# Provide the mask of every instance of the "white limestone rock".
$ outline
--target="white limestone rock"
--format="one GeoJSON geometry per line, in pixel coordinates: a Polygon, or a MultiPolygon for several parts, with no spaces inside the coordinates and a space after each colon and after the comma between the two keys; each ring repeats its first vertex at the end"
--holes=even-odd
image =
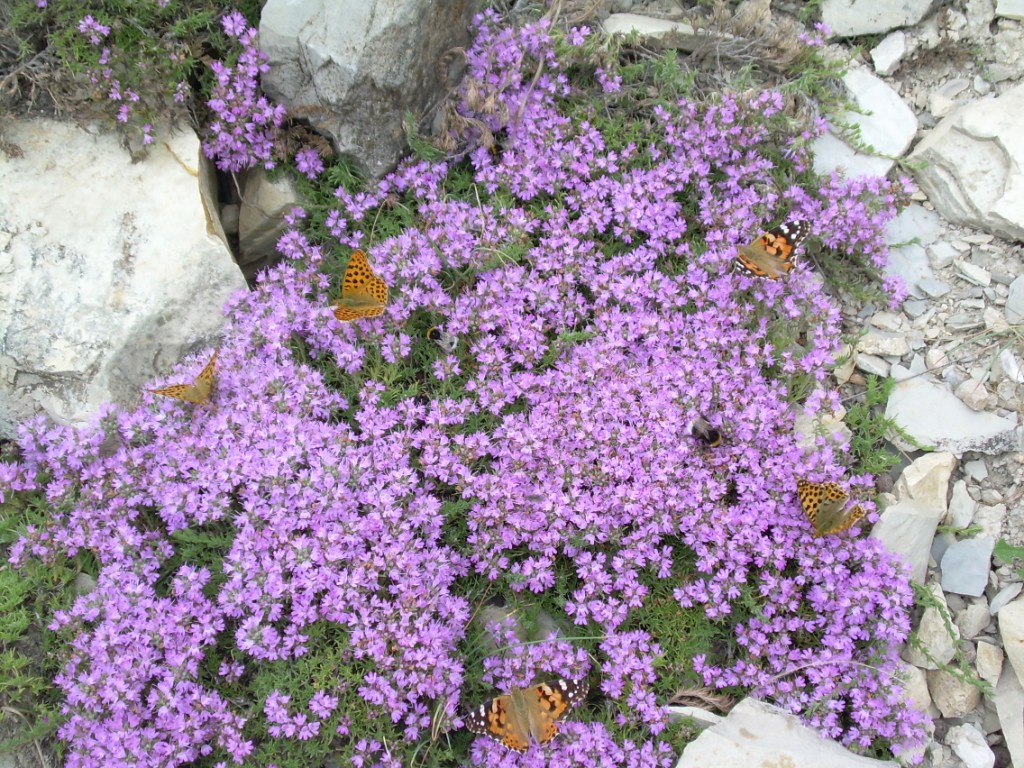
{"type": "Polygon", "coordinates": [[[1000,635],[1005,653],[1017,675],[1019,681],[1024,685],[1024,596],[1002,607],[997,614],[997,618],[1000,635]]]}
{"type": "Polygon", "coordinates": [[[820,768],[827,765],[831,768],[880,768],[884,766],[896,766],[896,762],[880,761],[853,754],[838,744],[824,738],[812,729],[804,725],[794,716],[772,705],[751,699],[743,699],[721,723],[707,729],[687,745],[676,768],[746,768],[763,765],[784,765],[788,768],[820,768]]]}
{"type": "Polygon", "coordinates": [[[942,509],[945,515],[947,492],[952,472],[956,465],[956,457],[946,452],[935,452],[921,456],[904,469],[897,481],[894,489],[899,499],[907,498],[922,504],[942,509]]]}
{"type": "Polygon", "coordinates": [[[1019,21],[1024,20],[1024,0],[997,0],[995,11],[996,15],[1001,17],[1019,21]]]}
{"type": "Polygon", "coordinates": [[[267,0],[260,14],[259,47],[268,55],[270,68],[261,78],[262,89],[274,100],[306,118],[317,131],[330,138],[336,150],[357,157],[372,177],[380,177],[392,169],[407,147],[403,120],[408,113],[421,115],[437,104],[441,97],[460,80],[463,59],[447,54],[468,44],[470,19],[482,7],[480,2],[426,3],[415,0],[363,0],[359,2],[267,0]]]}
{"type": "Polygon", "coordinates": [[[160,133],[147,158],[136,163],[114,135],[49,120],[7,121],[4,140],[19,146],[24,155],[16,158],[0,153],[0,231],[7,234],[8,247],[0,253],[0,328],[6,329],[0,353],[0,435],[11,436],[14,423],[43,410],[60,423],[87,423],[102,403],[113,401],[125,404],[137,401],[144,383],[167,371],[194,343],[213,344],[222,323],[222,307],[230,295],[246,286],[226,244],[215,212],[204,208],[199,140],[191,131],[160,133]]]}
{"type": "Polygon", "coordinates": [[[883,176],[892,168],[896,158],[900,158],[910,145],[917,131],[917,118],[899,95],[883,81],[864,69],[851,69],[842,78],[851,99],[860,111],[843,113],[838,119],[840,123],[859,126],[859,143],[863,145],[863,151],[849,145],[831,131],[816,139],[812,144],[815,171],[823,176],[839,170],[848,177],[883,176]]]}
{"type": "Polygon", "coordinates": [[[993,700],[1000,724],[1004,741],[1010,754],[1013,766],[1024,766],[1024,688],[1011,665],[1004,664],[993,700]]]}
{"type": "Polygon", "coordinates": [[[685,22],[650,17],[632,13],[616,13],[608,16],[601,24],[605,34],[627,36],[635,32],[642,37],[649,37],[660,39],[672,36],[673,43],[679,46],[681,50],[694,51],[704,38],[696,34],[692,26],[685,22]]]}
{"type": "Polygon", "coordinates": [[[903,685],[902,692],[904,699],[921,712],[935,715],[939,712],[932,704],[927,684],[927,679],[925,671],[911,664],[900,661],[899,678],[903,685]]]}
{"type": "Polygon", "coordinates": [[[992,617],[986,597],[982,596],[956,614],[955,623],[963,639],[973,639],[985,629],[991,621],[992,617]]]}
{"type": "Polygon", "coordinates": [[[1006,605],[1016,598],[1021,592],[1024,587],[1020,582],[1016,582],[1007,585],[1000,589],[993,597],[990,604],[989,609],[990,614],[995,615],[1006,605]]]}
{"type": "Polygon", "coordinates": [[[995,540],[988,535],[981,535],[958,541],[947,549],[941,561],[941,584],[943,591],[976,597],[982,595],[988,582],[988,577],[995,540]]]}
{"type": "Polygon", "coordinates": [[[871,59],[876,73],[881,76],[889,76],[897,70],[907,52],[906,34],[901,30],[896,30],[888,35],[876,46],[870,50],[871,59]]]}
{"type": "Polygon", "coordinates": [[[918,183],[940,213],[953,222],[996,234],[1011,240],[1024,240],[1024,133],[1018,129],[1024,117],[1024,85],[1019,85],[996,98],[979,100],[960,107],[944,119],[922,140],[911,154],[908,160],[920,164],[915,171],[918,183]]]}
{"type": "Polygon", "coordinates": [[[981,694],[977,686],[971,681],[965,681],[961,677],[949,673],[943,670],[932,670],[927,672],[928,685],[933,702],[943,717],[950,718],[957,718],[962,717],[974,710],[981,701],[981,694]]]}
{"type": "Polygon", "coordinates": [[[946,517],[946,522],[956,528],[965,529],[971,524],[978,503],[969,495],[966,482],[962,479],[954,483],[948,506],[948,511],[946,517]]]}
{"type": "Polygon", "coordinates": [[[1004,651],[995,644],[982,641],[977,643],[975,667],[980,678],[990,683],[994,686],[998,684],[1002,669],[1004,658],[1004,651]]]}
{"type": "Polygon", "coordinates": [[[977,728],[969,724],[963,724],[950,729],[947,735],[946,741],[957,755],[963,762],[966,768],[994,768],[995,756],[985,739],[985,735],[977,728]]]}
{"type": "MultiPolygon", "coordinates": [[[[886,408],[886,418],[893,419],[921,444],[960,455],[967,451],[997,454],[1016,449],[1019,442],[1015,420],[986,412],[973,412],[943,385],[921,378],[902,380],[895,386],[886,408]]],[[[902,444],[897,436],[893,441],[902,444]]],[[[913,446],[901,445],[906,450],[913,446]]]]}
{"type": "Polygon", "coordinates": [[[243,267],[251,265],[265,266],[280,258],[275,245],[288,228],[284,218],[299,201],[298,194],[291,180],[286,175],[281,175],[272,180],[263,169],[254,169],[241,177],[242,199],[239,215],[239,240],[240,262],[243,267]]]}
{"type": "Polygon", "coordinates": [[[939,521],[944,516],[945,508],[925,505],[908,498],[886,508],[870,533],[871,537],[879,539],[889,551],[899,554],[909,567],[911,579],[923,584],[929,561],[931,544],[939,521]]]}
{"type": "Polygon", "coordinates": [[[857,353],[862,354],[901,357],[910,353],[910,347],[908,343],[906,333],[891,332],[874,329],[868,329],[858,340],[855,347],[857,353]]]}
{"type": "Polygon", "coordinates": [[[930,10],[933,4],[932,0],[899,0],[895,2],[888,0],[824,0],[821,6],[822,19],[836,36],[843,37],[882,33],[901,27],[911,26],[921,21],[930,10]]]}
{"type": "Polygon", "coordinates": [[[926,670],[934,670],[952,659],[955,654],[960,637],[958,628],[954,625],[941,588],[936,584],[929,584],[928,588],[939,607],[928,605],[923,612],[917,631],[918,639],[923,647],[922,649],[909,645],[904,648],[902,658],[909,663],[926,670]]]}

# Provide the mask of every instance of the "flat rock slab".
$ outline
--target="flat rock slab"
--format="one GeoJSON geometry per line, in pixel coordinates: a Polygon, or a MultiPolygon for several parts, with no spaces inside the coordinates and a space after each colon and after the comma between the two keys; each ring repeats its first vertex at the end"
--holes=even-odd
{"type": "Polygon", "coordinates": [[[753,766],[785,766],[789,768],[877,768],[883,766],[897,766],[895,762],[881,761],[853,754],[837,743],[824,738],[812,729],[802,724],[797,717],[769,704],[752,699],[745,699],[738,704],[722,722],[706,730],[686,747],[676,768],[749,768],[753,766]]]}
{"type": "Polygon", "coordinates": [[[996,98],[979,100],[956,109],[939,123],[917,146],[908,158],[920,167],[915,173],[918,183],[941,214],[952,222],[994,233],[1011,240],[1024,240],[1024,176],[1021,171],[1024,161],[1024,133],[1019,130],[1024,113],[1024,86],[1017,86],[996,98]]]}
{"type": "Polygon", "coordinates": [[[990,413],[974,412],[943,385],[920,378],[903,380],[895,386],[886,408],[886,418],[892,419],[923,446],[948,451],[958,456],[967,451],[976,451],[989,454],[998,454],[1017,449],[1020,440],[1015,420],[990,413]]]}
{"type": "Polygon", "coordinates": [[[113,401],[123,404],[136,402],[145,383],[166,372],[192,344],[211,345],[223,322],[222,307],[231,294],[245,289],[245,282],[228,249],[217,216],[203,205],[204,169],[197,136],[191,131],[160,131],[145,160],[135,161],[117,136],[51,120],[9,121],[3,137],[22,151],[18,158],[0,153],[0,237],[9,243],[0,253],[0,330],[0,435],[10,436],[16,422],[43,411],[59,423],[87,423],[102,403],[113,401]]]}

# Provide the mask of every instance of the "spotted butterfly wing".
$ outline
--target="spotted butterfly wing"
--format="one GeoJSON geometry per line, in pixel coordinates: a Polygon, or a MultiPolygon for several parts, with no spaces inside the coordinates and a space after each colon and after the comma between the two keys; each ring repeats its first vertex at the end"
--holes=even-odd
{"type": "Polygon", "coordinates": [[[388,300],[388,287],[384,281],[374,273],[364,252],[359,249],[352,253],[343,278],[341,295],[334,305],[334,315],[339,321],[348,322],[361,318],[376,317],[383,313],[388,300]]]}
{"type": "Polygon", "coordinates": [[[561,679],[552,683],[546,683],[515,690],[508,694],[492,698],[468,713],[465,719],[466,727],[472,732],[490,737],[512,750],[524,752],[529,748],[531,735],[538,744],[548,744],[558,732],[558,723],[577,702],[585,698],[588,691],[588,684],[585,679],[576,681],[561,679]]]}
{"type": "Polygon", "coordinates": [[[815,528],[815,537],[844,532],[865,516],[866,510],[859,504],[847,509],[849,495],[841,486],[834,482],[816,483],[800,479],[797,484],[798,495],[803,510],[815,528]]]}
{"type": "Polygon", "coordinates": [[[217,351],[215,351],[209,361],[199,374],[193,383],[173,385],[161,388],[148,390],[153,393],[182,400],[194,404],[207,404],[215,382],[215,364],[217,357],[217,351]]]}
{"type": "Polygon", "coordinates": [[[803,242],[810,232],[810,221],[802,219],[793,219],[765,233],[747,245],[738,247],[734,262],[740,269],[753,276],[770,279],[779,279],[793,268],[796,250],[803,242]]]}

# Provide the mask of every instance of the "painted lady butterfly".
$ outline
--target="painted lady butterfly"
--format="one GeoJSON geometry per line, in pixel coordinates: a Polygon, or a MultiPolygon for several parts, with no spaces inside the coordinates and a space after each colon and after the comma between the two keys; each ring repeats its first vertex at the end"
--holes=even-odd
{"type": "Polygon", "coordinates": [[[805,513],[815,528],[815,537],[846,531],[866,515],[866,510],[858,504],[847,510],[849,495],[841,486],[834,482],[816,483],[800,479],[797,484],[798,497],[805,513]]]}
{"type": "Polygon", "coordinates": [[[343,278],[341,296],[334,304],[334,315],[339,321],[348,322],[362,318],[378,316],[383,313],[388,300],[389,291],[386,283],[374,273],[364,252],[359,249],[352,253],[343,278]]]}
{"type": "Polygon", "coordinates": [[[203,404],[207,403],[215,382],[214,369],[218,351],[214,351],[213,355],[192,384],[178,384],[156,389],[152,389],[147,391],[157,394],[178,399],[195,404],[203,404]]]}
{"type": "Polygon", "coordinates": [[[791,270],[794,264],[794,253],[810,233],[810,221],[802,219],[795,219],[784,223],[759,237],[749,244],[738,248],[735,258],[737,266],[752,276],[773,279],[778,279],[791,270]]]}
{"type": "Polygon", "coordinates": [[[561,679],[552,683],[545,683],[515,690],[508,694],[492,698],[468,713],[465,719],[466,727],[472,732],[487,736],[518,752],[524,752],[529,748],[531,734],[536,742],[542,745],[549,743],[558,732],[557,724],[574,704],[586,697],[589,687],[586,679],[576,681],[561,679]]]}

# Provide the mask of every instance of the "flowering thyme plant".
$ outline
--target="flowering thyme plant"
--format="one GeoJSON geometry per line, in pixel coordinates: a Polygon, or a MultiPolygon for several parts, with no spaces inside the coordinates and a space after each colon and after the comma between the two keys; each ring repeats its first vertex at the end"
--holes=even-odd
{"type": "MultiPolygon", "coordinates": [[[[794,500],[797,477],[844,479],[843,456],[824,443],[808,454],[796,444],[785,382],[822,382],[837,345],[839,312],[810,265],[799,265],[785,281],[757,280],[728,271],[734,247],[786,208],[816,222],[818,239],[851,256],[884,257],[879,231],[892,212],[893,189],[883,182],[828,181],[818,190],[773,183],[784,100],[774,93],[702,104],[679,97],[641,109],[646,84],[602,54],[588,29],[559,34],[541,22],[513,30],[484,17],[469,57],[460,115],[500,140],[458,162],[409,161],[369,192],[338,191],[336,208],[310,226],[330,234],[317,245],[296,229],[278,244],[287,259],[227,307],[217,390],[209,409],[146,396],[135,410],[105,412],[90,432],[31,423],[22,430],[20,463],[0,465],[6,492],[43,491],[53,512],[45,524],[29,528],[12,553],[15,563],[89,553],[98,567],[97,587],[52,622],[67,639],[67,661],[57,683],[64,692],[68,765],[176,765],[190,762],[307,765],[333,754],[357,766],[437,763],[460,764],[467,749],[474,764],[670,766],[680,746],[663,706],[680,687],[705,685],[770,698],[842,742],[872,751],[903,750],[920,742],[923,718],[899,702],[896,649],[908,632],[909,589],[898,563],[856,532],[818,540],[794,500]],[[590,702],[571,713],[550,745],[518,754],[459,729],[461,712],[490,694],[557,677],[591,679],[590,702]],[[392,296],[382,317],[339,325],[328,306],[343,254],[356,245],[366,250],[392,296]],[[687,436],[687,424],[702,413],[725,434],[722,447],[707,449],[687,436]],[[418,227],[379,224],[383,210],[413,211],[418,227]],[[780,346],[775,330],[799,325],[806,342],[780,346]],[[444,350],[425,337],[437,325],[459,340],[444,350]],[[503,619],[484,618],[499,603],[503,619]]],[[[828,411],[836,399],[817,388],[806,405],[828,411]]],[[[808,161],[799,138],[784,148],[799,167],[808,161]]]]}

